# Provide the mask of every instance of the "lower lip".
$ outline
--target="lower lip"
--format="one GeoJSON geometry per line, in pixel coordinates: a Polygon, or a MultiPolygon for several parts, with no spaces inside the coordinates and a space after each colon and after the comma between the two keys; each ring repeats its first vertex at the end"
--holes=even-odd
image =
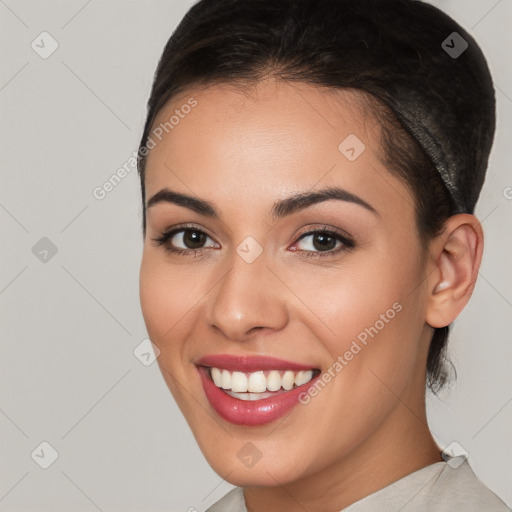
{"type": "Polygon", "coordinates": [[[252,401],[248,401],[242,400],[232,397],[216,386],[209,376],[209,369],[203,366],[198,366],[204,391],[209,402],[213,409],[224,419],[234,424],[249,426],[254,426],[263,425],[274,421],[290,412],[299,403],[299,396],[308,390],[314,383],[319,376],[316,376],[306,384],[293,389],[289,391],[279,393],[274,396],[263,399],[252,401]]]}

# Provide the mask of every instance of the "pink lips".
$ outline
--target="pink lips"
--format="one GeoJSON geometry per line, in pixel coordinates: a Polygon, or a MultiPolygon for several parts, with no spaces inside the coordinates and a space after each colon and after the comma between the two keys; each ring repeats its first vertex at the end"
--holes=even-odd
{"type": "Polygon", "coordinates": [[[254,401],[246,401],[232,397],[214,384],[210,376],[208,367],[215,367],[231,371],[250,372],[262,370],[288,370],[297,371],[314,369],[309,366],[274,358],[259,356],[235,356],[223,354],[202,357],[196,362],[206,396],[213,409],[224,419],[237,425],[254,426],[267,424],[287,414],[299,403],[298,399],[300,394],[307,391],[316,381],[318,375],[305,384],[286,392],[276,392],[274,396],[254,401]]]}

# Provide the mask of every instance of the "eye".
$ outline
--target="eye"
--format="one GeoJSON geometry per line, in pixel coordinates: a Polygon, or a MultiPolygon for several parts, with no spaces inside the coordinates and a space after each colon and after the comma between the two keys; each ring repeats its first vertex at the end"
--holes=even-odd
{"type": "MultiPolygon", "coordinates": [[[[216,242],[202,230],[194,226],[177,226],[161,233],[159,237],[153,239],[157,246],[164,246],[165,250],[172,254],[197,257],[206,252],[212,248],[220,248],[220,245],[216,242]],[[209,239],[209,245],[205,245],[209,239]]],[[[308,257],[316,258],[333,256],[342,251],[347,251],[353,248],[355,245],[354,241],[345,234],[342,234],[335,229],[325,226],[321,228],[310,230],[300,235],[296,242],[290,248],[291,251],[297,251],[308,257]]]]}
{"type": "Polygon", "coordinates": [[[344,234],[342,234],[331,228],[324,226],[324,227],[303,233],[290,249],[294,252],[298,250],[305,253],[305,256],[315,258],[332,256],[342,251],[346,251],[352,249],[355,245],[354,241],[344,234]]]}
{"type": "Polygon", "coordinates": [[[193,226],[179,226],[163,232],[158,238],[153,239],[158,246],[163,246],[169,252],[174,254],[196,256],[206,251],[208,248],[203,246],[209,239],[211,242],[209,247],[219,247],[219,245],[214,241],[203,231],[193,226]]]}

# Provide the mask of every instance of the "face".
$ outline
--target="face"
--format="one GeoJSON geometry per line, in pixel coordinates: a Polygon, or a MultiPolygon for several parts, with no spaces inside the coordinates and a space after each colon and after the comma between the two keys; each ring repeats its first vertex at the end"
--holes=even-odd
{"type": "Polygon", "coordinates": [[[425,270],[414,215],[414,200],[406,186],[383,166],[379,126],[363,109],[357,92],[318,89],[310,85],[262,81],[245,94],[229,85],[218,85],[176,97],[158,114],[154,129],[180,111],[179,121],[162,133],[148,155],[145,180],[147,225],[140,275],[140,301],[149,337],[161,353],[157,360],[165,380],[210,465],[235,485],[272,485],[296,481],[376,447],[374,440],[397,435],[390,426],[403,411],[396,403],[423,401],[428,333],[425,322],[425,270]]]}

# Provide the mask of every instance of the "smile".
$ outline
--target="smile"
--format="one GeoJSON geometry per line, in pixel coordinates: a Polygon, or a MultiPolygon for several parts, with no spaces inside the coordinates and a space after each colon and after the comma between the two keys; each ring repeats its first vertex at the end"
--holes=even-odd
{"type": "Polygon", "coordinates": [[[276,370],[266,371],[261,370],[256,372],[246,373],[237,371],[231,372],[229,370],[212,367],[210,369],[210,375],[215,385],[219,388],[224,390],[230,396],[243,400],[259,400],[285,392],[308,383],[313,377],[315,370],[302,370],[295,372],[291,370],[281,371],[276,370]]]}
{"type": "Polygon", "coordinates": [[[268,357],[248,356],[214,355],[203,358],[196,362],[206,397],[213,410],[225,420],[238,425],[255,426],[267,424],[289,413],[299,402],[299,395],[307,390],[317,380],[321,370],[300,364],[268,357]]]}

